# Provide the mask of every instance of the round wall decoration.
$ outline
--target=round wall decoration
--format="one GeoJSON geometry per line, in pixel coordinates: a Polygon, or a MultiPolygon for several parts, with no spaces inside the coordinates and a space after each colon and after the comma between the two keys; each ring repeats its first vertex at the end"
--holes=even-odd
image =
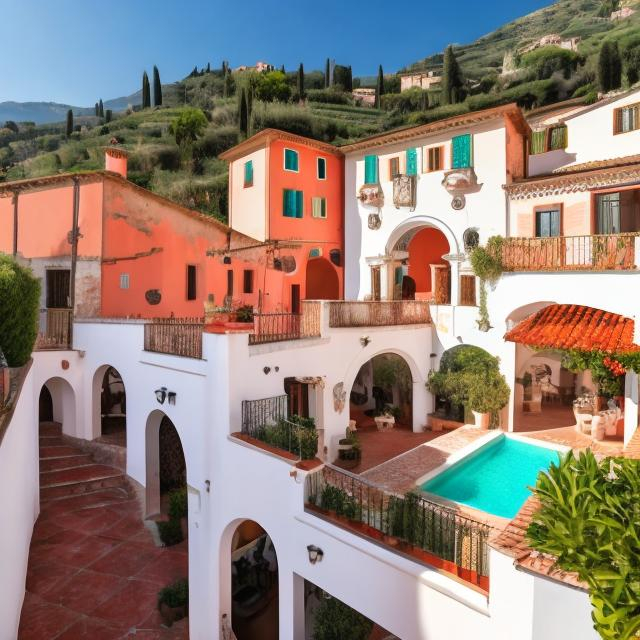
{"type": "Polygon", "coordinates": [[[161,292],[157,289],[151,289],[145,292],[145,298],[149,305],[158,305],[161,301],[161,292]]]}
{"type": "Polygon", "coordinates": [[[465,207],[466,201],[465,196],[463,195],[457,195],[453,197],[451,204],[452,208],[457,211],[461,210],[465,207]]]}
{"type": "Polygon", "coordinates": [[[368,225],[369,229],[373,230],[377,230],[380,228],[381,224],[381,220],[379,215],[377,214],[369,214],[368,219],[368,225]]]}

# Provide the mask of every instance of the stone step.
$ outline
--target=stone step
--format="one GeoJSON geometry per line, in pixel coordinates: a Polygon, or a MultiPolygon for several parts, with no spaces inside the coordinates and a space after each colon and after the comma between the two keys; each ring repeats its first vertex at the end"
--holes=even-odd
{"type": "Polygon", "coordinates": [[[51,517],[59,513],[65,513],[71,511],[85,510],[117,505],[129,502],[135,498],[126,483],[123,487],[114,487],[67,496],[63,496],[49,499],[41,503],[40,517],[51,517]]]}
{"type": "Polygon", "coordinates": [[[105,465],[91,464],[85,466],[44,472],[40,473],[40,495],[41,501],[67,496],[82,494],[106,488],[121,487],[126,484],[126,479],[120,470],[105,465]]]}
{"type": "Polygon", "coordinates": [[[61,446],[65,444],[65,443],[61,436],[51,435],[47,435],[43,436],[42,433],[39,438],[39,446],[42,447],[61,446]]]}
{"type": "Polygon", "coordinates": [[[40,472],[45,472],[89,465],[93,464],[92,457],[88,454],[79,454],[75,455],[68,455],[57,457],[53,457],[42,459],[40,461],[40,472]]]}
{"type": "Polygon", "coordinates": [[[60,423],[52,422],[41,422],[39,426],[39,430],[40,436],[62,436],[62,426],[60,423]]]}
{"type": "Polygon", "coordinates": [[[40,447],[40,460],[51,458],[57,458],[62,456],[79,455],[83,453],[79,448],[67,445],[56,445],[52,446],[40,447]]]}

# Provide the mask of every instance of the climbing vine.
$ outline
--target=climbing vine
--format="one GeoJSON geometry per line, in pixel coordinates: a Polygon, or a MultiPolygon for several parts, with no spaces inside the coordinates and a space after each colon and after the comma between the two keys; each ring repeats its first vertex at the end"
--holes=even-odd
{"type": "Polygon", "coordinates": [[[487,305],[487,282],[494,283],[500,278],[504,270],[502,260],[502,254],[503,238],[500,236],[492,236],[487,241],[486,246],[477,246],[471,253],[470,260],[474,273],[480,280],[479,316],[477,322],[479,330],[485,332],[491,328],[487,305]]]}

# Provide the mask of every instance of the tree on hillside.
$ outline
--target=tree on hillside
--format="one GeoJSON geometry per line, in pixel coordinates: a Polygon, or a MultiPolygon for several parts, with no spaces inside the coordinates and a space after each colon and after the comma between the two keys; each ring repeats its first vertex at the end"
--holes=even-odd
{"type": "Polygon", "coordinates": [[[614,40],[611,44],[611,59],[611,81],[612,89],[617,89],[621,87],[622,81],[622,62],[619,49],[618,42],[614,40]]]}
{"type": "Polygon", "coordinates": [[[4,125],[4,128],[6,128],[15,133],[19,133],[19,128],[15,121],[9,120],[7,120],[4,125]]]}
{"type": "Polygon", "coordinates": [[[629,85],[633,85],[640,80],[640,45],[636,45],[625,50],[624,56],[625,72],[629,85]]]}
{"type": "Polygon", "coordinates": [[[200,109],[190,108],[184,108],[181,112],[171,123],[169,130],[172,135],[174,135],[177,144],[182,146],[191,144],[202,134],[207,126],[207,120],[205,115],[200,109]]]}
{"type": "Polygon", "coordinates": [[[162,105],[163,98],[162,97],[162,90],[158,67],[154,65],[153,70],[153,100],[154,106],[158,106],[162,105]]]}
{"type": "Polygon", "coordinates": [[[622,67],[622,63],[617,42],[606,40],[601,46],[598,59],[598,64],[597,73],[599,90],[605,93],[621,87],[622,67]]]}
{"type": "Polygon", "coordinates": [[[278,101],[285,102],[291,97],[291,88],[287,80],[287,76],[280,71],[272,71],[260,74],[256,89],[256,97],[261,100],[267,102],[278,101]]]}
{"type": "Polygon", "coordinates": [[[384,77],[383,70],[381,65],[379,65],[377,80],[376,86],[375,107],[380,109],[381,103],[381,98],[384,93],[384,77]]]}
{"type": "Polygon", "coordinates": [[[74,127],[74,123],[73,112],[70,108],[67,112],[66,119],[66,136],[69,137],[73,131],[74,127]]]}
{"type": "Polygon", "coordinates": [[[148,76],[146,71],[144,70],[142,80],[142,109],[147,108],[151,106],[150,91],[150,85],[148,76]]]}
{"type": "Polygon", "coordinates": [[[99,104],[97,101],[95,104],[95,116],[98,117],[99,115],[99,104]]]}
{"type": "MultiPolygon", "coordinates": [[[[280,70],[281,73],[286,74],[285,66],[286,65],[282,64],[280,70]]],[[[267,69],[268,72],[271,69],[267,69]]]]}
{"type": "Polygon", "coordinates": [[[443,63],[443,73],[441,83],[441,103],[445,105],[459,103],[463,98],[462,91],[463,85],[462,74],[453,50],[453,48],[450,44],[445,51],[443,63]]]}
{"type": "Polygon", "coordinates": [[[207,75],[209,73],[211,73],[211,66],[209,62],[207,64],[206,71],[207,75]]]}
{"type": "Polygon", "coordinates": [[[227,66],[227,70],[224,77],[223,90],[223,97],[226,98],[230,97],[234,92],[234,81],[231,73],[227,66]]]}
{"type": "Polygon", "coordinates": [[[98,105],[98,116],[102,118],[104,117],[104,107],[102,99],[100,99],[98,105]]]}
{"type": "Polygon", "coordinates": [[[239,106],[239,115],[238,120],[240,133],[246,137],[248,133],[248,123],[249,119],[246,89],[243,87],[240,93],[239,106]]]}
{"type": "Polygon", "coordinates": [[[113,113],[111,109],[107,109],[105,112],[105,122],[107,123],[111,121],[112,119],[112,113],[113,113]]]}
{"type": "Polygon", "coordinates": [[[299,99],[302,100],[305,98],[304,75],[304,68],[302,63],[300,63],[297,74],[297,91],[299,99]]]}
{"type": "Polygon", "coordinates": [[[327,88],[330,86],[330,62],[328,57],[326,60],[325,68],[324,87],[327,88]]]}
{"type": "Polygon", "coordinates": [[[225,60],[223,60],[221,69],[223,77],[225,76],[228,70],[228,62],[225,60]]]}
{"type": "Polygon", "coordinates": [[[346,81],[345,91],[352,92],[353,90],[353,78],[352,69],[351,65],[349,65],[346,77],[347,83],[346,81]]]}

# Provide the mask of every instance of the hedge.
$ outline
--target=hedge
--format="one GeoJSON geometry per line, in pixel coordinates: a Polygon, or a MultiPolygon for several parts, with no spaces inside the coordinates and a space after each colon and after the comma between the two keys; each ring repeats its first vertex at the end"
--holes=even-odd
{"type": "Polygon", "coordinates": [[[21,266],[11,257],[0,253],[0,348],[4,353],[10,367],[16,367],[24,365],[30,358],[37,335],[40,291],[40,280],[35,277],[30,269],[21,266]]]}

